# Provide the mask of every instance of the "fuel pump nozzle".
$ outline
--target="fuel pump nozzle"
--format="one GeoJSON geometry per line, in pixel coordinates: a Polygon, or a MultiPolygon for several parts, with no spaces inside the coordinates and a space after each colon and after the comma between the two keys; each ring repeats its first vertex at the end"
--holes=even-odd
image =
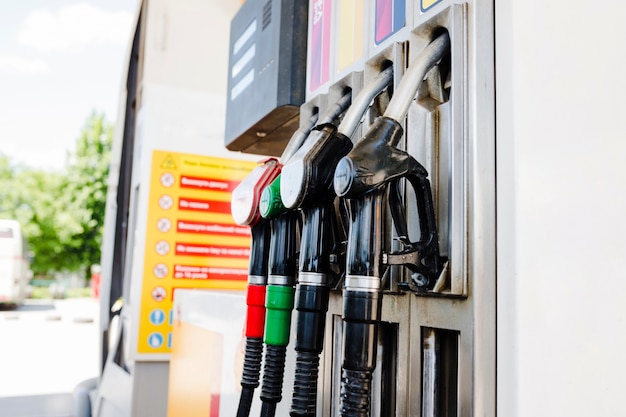
{"type": "MultiPolygon", "coordinates": [[[[259,205],[263,189],[274,181],[280,173],[282,166],[276,158],[268,158],[260,163],[235,189],[232,194],[231,205],[231,212],[236,224],[250,226],[252,238],[246,299],[247,307],[245,332],[246,340],[241,384],[242,388],[236,417],[248,417],[253,399],[254,390],[259,384],[261,365],[263,353],[263,340],[266,314],[265,303],[268,274],[268,264],[270,244],[270,223],[260,215],[259,205]]],[[[290,141],[291,148],[287,149],[282,155],[289,157],[302,143],[306,139],[308,131],[313,127],[317,120],[317,115],[313,115],[305,124],[295,132],[290,141]]]]}
{"type": "Polygon", "coordinates": [[[246,340],[243,369],[241,383],[242,389],[237,413],[237,417],[248,417],[255,388],[259,385],[259,380],[263,346],[263,335],[265,319],[265,297],[267,280],[269,240],[269,223],[261,218],[258,207],[261,192],[263,188],[277,177],[280,171],[280,165],[275,157],[264,160],[233,191],[231,202],[231,212],[237,224],[250,226],[252,238],[246,299],[247,307],[245,332],[246,340]]]}
{"type": "Polygon", "coordinates": [[[317,384],[319,369],[319,356],[322,350],[326,315],[332,278],[331,256],[336,254],[339,243],[334,206],[335,194],[332,189],[332,180],[335,167],[340,158],[347,154],[352,147],[350,139],[372,100],[390,84],[393,76],[391,66],[381,72],[375,79],[361,90],[346,113],[338,129],[328,121],[317,126],[302,147],[284,167],[281,177],[281,199],[286,207],[301,209],[303,216],[303,224],[300,250],[298,282],[296,292],[297,323],[296,328],[296,360],[293,395],[290,414],[294,417],[302,416],[312,417],[316,414],[317,384]]]}
{"type": "MultiPolygon", "coordinates": [[[[282,398],[282,390],[286,350],[289,340],[291,317],[294,301],[296,278],[296,254],[299,241],[298,227],[300,222],[300,215],[298,211],[286,207],[282,204],[280,192],[281,175],[262,191],[260,206],[261,216],[271,219],[271,229],[268,282],[265,306],[267,313],[265,329],[265,361],[261,391],[262,408],[261,417],[274,417],[276,409],[276,405],[282,398]]],[[[319,121],[327,124],[343,113],[350,102],[351,94],[346,94],[333,106],[320,117],[319,121]]],[[[318,135],[320,130],[316,128],[297,146],[288,146],[282,156],[286,162],[295,157],[300,148],[310,142],[312,136],[318,135]]]]}
{"type": "Polygon", "coordinates": [[[297,267],[296,262],[298,227],[299,218],[297,212],[286,210],[280,201],[279,190],[279,177],[263,190],[261,204],[261,212],[266,217],[271,217],[271,234],[268,266],[269,270],[265,303],[267,314],[264,336],[265,350],[265,360],[261,390],[262,407],[261,412],[261,417],[271,417],[275,415],[276,405],[282,398],[282,390],[286,352],[286,348],[288,344],[297,267]]]}
{"type": "Polygon", "coordinates": [[[426,169],[410,155],[394,146],[403,134],[402,126],[396,121],[384,116],[376,120],[366,135],[350,154],[339,162],[334,177],[335,189],[338,195],[347,198],[357,198],[361,195],[379,190],[383,196],[387,191],[384,187],[388,185],[389,206],[395,228],[398,235],[397,239],[404,248],[399,252],[381,253],[383,265],[404,265],[412,271],[410,288],[420,292],[432,289],[441,271],[442,263],[439,255],[437,229],[431,190],[426,169]],[[420,236],[419,241],[413,242],[409,239],[405,214],[403,208],[401,189],[403,178],[407,180],[415,192],[419,220],[420,236]]]}
{"type": "Polygon", "coordinates": [[[349,199],[350,212],[345,283],[343,293],[343,309],[344,331],[340,414],[344,416],[369,417],[372,375],[375,365],[379,322],[381,317],[382,297],[381,278],[386,264],[406,264],[413,272],[417,287],[424,291],[434,284],[433,278],[441,268],[431,193],[426,171],[412,156],[396,147],[403,134],[402,121],[421,83],[428,71],[434,67],[449,50],[449,36],[444,33],[431,42],[412,63],[400,82],[383,116],[377,119],[364,137],[359,141],[348,155],[339,161],[334,176],[334,188],[337,195],[349,199]],[[421,232],[419,242],[409,242],[405,218],[400,206],[400,181],[404,177],[416,191],[421,232]],[[406,246],[403,251],[384,257],[383,249],[384,211],[388,189],[392,217],[401,242],[406,246]]]}

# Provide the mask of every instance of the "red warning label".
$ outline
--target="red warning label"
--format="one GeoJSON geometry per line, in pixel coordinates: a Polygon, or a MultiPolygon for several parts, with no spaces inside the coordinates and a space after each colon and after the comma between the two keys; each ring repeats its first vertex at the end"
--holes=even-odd
{"type": "Polygon", "coordinates": [[[185,188],[206,190],[219,191],[232,192],[239,183],[235,181],[219,180],[208,178],[187,176],[185,175],[181,175],[180,182],[180,188],[185,188]]]}
{"type": "Polygon", "coordinates": [[[180,197],[178,205],[179,210],[200,211],[217,213],[231,214],[231,207],[230,202],[224,202],[208,200],[188,198],[184,197],[180,197]]]}
{"type": "Polygon", "coordinates": [[[227,268],[203,266],[183,265],[174,265],[174,278],[179,279],[209,279],[232,280],[237,280],[246,279],[248,271],[246,269],[234,268],[227,268]]]}
{"type": "Polygon", "coordinates": [[[176,243],[175,249],[176,255],[195,256],[214,256],[234,258],[248,258],[250,254],[250,248],[244,248],[230,247],[198,244],[186,243],[176,243]]]}
{"type": "Polygon", "coordinates": [[[181,220],[177,220],[177,232],[182,233],[188,233],[207,234],[218,235],[241,236],[250,236],[250,229],[247,227],[228,225],[204,222],[181,220]]]}

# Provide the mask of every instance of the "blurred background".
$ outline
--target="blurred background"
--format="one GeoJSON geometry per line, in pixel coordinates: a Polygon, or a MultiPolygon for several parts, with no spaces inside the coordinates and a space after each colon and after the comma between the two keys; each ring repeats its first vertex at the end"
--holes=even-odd
{"type": "Polygon", "coordinates": [[[33,287],[30,294],[35,297],[44,297],[54,280],[65,287],[69,294],[87,294],[82,290],[99,260],[108,167],[122,74],[137,2],[128,0],[96,1],[55,0],[51,1],[28,0],[0,3],[0,154],[0,218],[13,218],[20,222],[32,256],[33,287]]]}
{"type": "MultiPolygon", "coordinates": [[[[16,219],[21,225],[22,247],[17,251],[31,264],[24,266],[9,259],[10,239],[0,239],[2,275],[17,267],[28,280],[19,290],[18,298],[0,306],[0,370],[0,416],[45,415],[66,415],[73,410],[72,391],[78,382],[98,374],[98,291],[106,186],[115,120],[129,41],[138,3],[134,0],[26,0],[17,2],[0,2],[0,219],[16,219]]],[[[18,235],[9,223],[0,223],[0,230],[18,235]]],[[[2,289],[0,299],[10,293],[11,289],[2,289]]]]}

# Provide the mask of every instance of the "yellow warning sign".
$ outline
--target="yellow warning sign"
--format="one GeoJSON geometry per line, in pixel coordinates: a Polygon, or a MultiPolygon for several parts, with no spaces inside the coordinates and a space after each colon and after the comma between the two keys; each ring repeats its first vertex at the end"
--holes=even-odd
{"type": "Polygon", "coordinates": [[[173,158],[171,154],[168,154],[161,165],[162,170],[163,169],[167,169],[174,170],[176,169],[176,165],[173,158]]]}
{"type": "Polygon", "coordinates": [[[250,245],[250,228],[235,224],[230,212],[231,191],[240,183],[257,164],[253,162],[160,151],[153,151],[151,172],[146,234],[137,349],[138,354],[170,354],[172,306],[175,290],[185,288],[205,288],[236,290],[246,290],[250,245]]]}

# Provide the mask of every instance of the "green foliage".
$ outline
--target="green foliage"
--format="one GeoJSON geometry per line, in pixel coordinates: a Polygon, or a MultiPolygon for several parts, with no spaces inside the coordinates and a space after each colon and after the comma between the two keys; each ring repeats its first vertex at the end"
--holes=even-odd
{"type": "Polygon", "coordinates": [[[113,133],[113,125],[106,123],[103,116],[93,113],[88,120],[76,144],[76,150],[67,172],[63,187],[62,201],[68,209],[63,219],[71,228],[61,237],[61,241],[65,243],[67,255],[74,259],[77,266],[84,268],[87,274],[89,266],[100,262],[101,248],[105,209],[108,173],[113,133]]]}
{"type": "Polygon", "coordinates": [[[100,262],[100,250],[106,198],[106,184],[113,132],[113,125],[106,122],[103,115],[94,112],[89,117],[76,143],[76,150],[64,172],[50,172],[12,164],[8,157],[0,154],[0,218],[16,218],[21,224],[35,258],[31,267],[35,275],[49,275],[56,271],[84,271],[87,276],[90,265],[100,262]]]}
{"type": "MultiPolygon", "coordinates": [[[[68,288],[65,292],[65,298],[85,298],[92,297],[91,288],[68,288]]],[[[53,298],[48,287],[33,287],[30,297],[32,299],[49,299],[53,298]]]]}

